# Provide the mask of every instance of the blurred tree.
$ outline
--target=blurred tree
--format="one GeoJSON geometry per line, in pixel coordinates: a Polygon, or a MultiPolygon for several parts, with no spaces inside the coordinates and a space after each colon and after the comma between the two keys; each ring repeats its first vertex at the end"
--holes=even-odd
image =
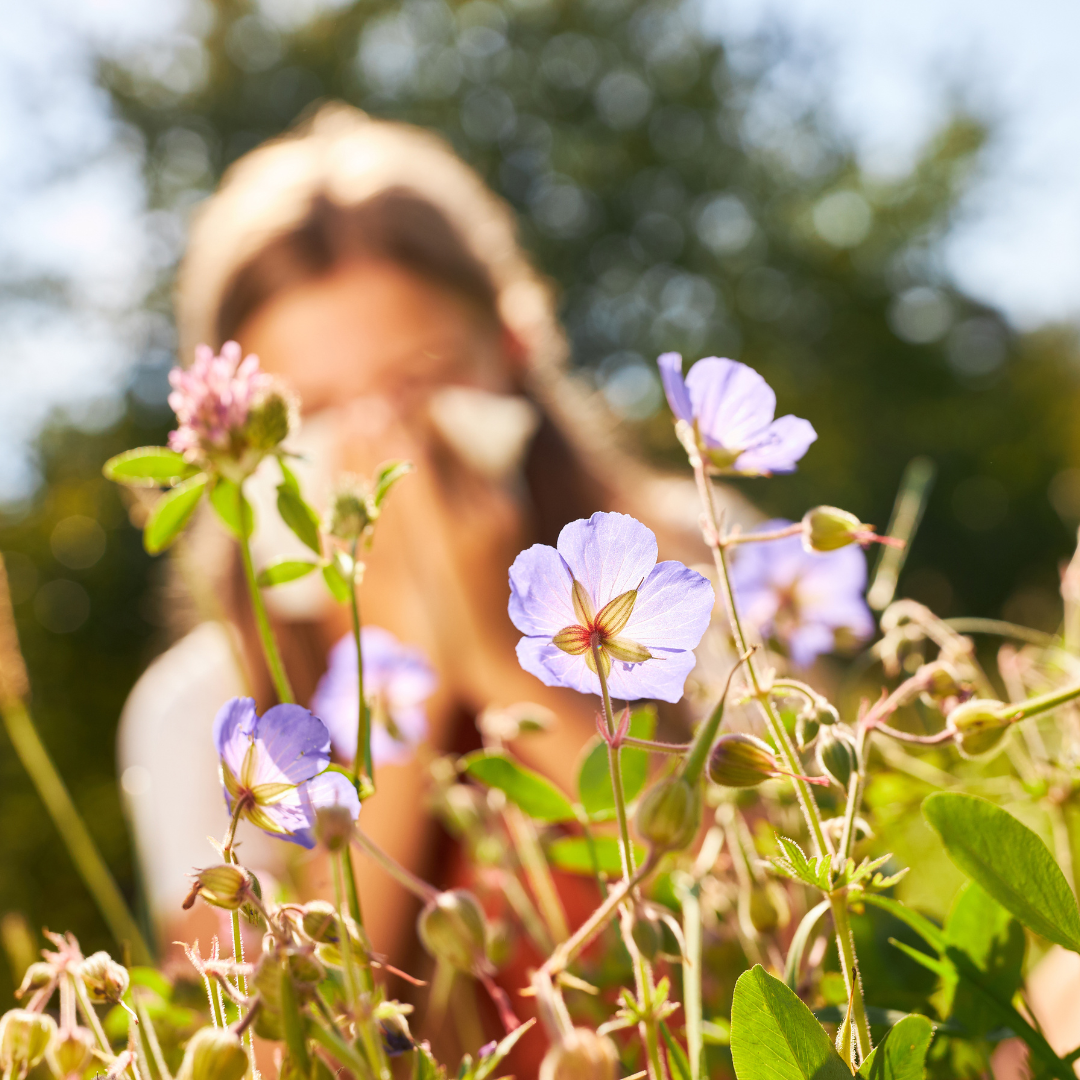
{"type": "MultiPolygon", "coordinates": [[[[903,467],[916,453],[932,456],[941,471],[901,589],[945,613],[1010,614],[1053,626],[1057,563],[1073,544],[1067,528],[1080,521],[1080,453],[1072,421],[1077,401],[1076,341],[1063,330],[1023,335],[948,284],[936,256],[985,135],[980,125],[959,116],[941,132],[907,175],[888,181],[868,177],[808,103],[785,98],[768,78],[786,52],[782,39],[764,39],[753,53],[733,57],[701,31],[693,6],[666,0],[362,0],[329,10],[289,0],[192,0],[184,26],[156,49],[101,63],[101,78],[145,155],[151,227],[163,251],[180,254],[187,213],[236,157],[286,128],[321,99],[342,98],[373,113],[439,129],[518,211],[526,244],[559,287],[576,365],[633,428],[656,461],[680,461],[654,369],[658,351],[730,355],[757,367],[777,390],[780,411],[809,417],[821,436],[795,476],[747,486],[770,513],[797,515],[818,501],[840,505],[884,526],[903,467]]],[[[22,617],[43,728],[115,866],[127,865],[109,738],[126,692],[149,654],[145,601],[148,567],[136,535],[116,516],[105,559],[85,575],[91,615],[81,629],[59,638],[30,613],[22,617]]],[[[130,415],[115,431],[96,439],[53,436],[44,490],[28,518],[0,532],[0,546],[49,563],[48,540],[67,491],[96,513],[119,514],[119,502],[102,492],[95,469],[111,451],[140,441],[130,415]]],[[[81,891],[54,888],[71,875],[40,814],[32,829],[3,838],[0,905],[34,912],[37,920],[92,933],[81,891]]],[[[6,753],[0,821],[26,820],[34,798],[6,753]]],[[[169,268],[150,297],[153,310],[168,312],[169,268]]],[[[161,366],[139,376],[164,383],[161,366]]]]}

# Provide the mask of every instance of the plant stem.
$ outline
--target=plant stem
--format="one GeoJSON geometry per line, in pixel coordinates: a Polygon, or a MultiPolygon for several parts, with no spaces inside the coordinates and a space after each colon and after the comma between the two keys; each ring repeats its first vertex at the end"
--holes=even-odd
{"type": "MultiPolygon", "coordinates": [[[[620,851],[622,862],[624,880],[629,879],[634,871],[634,855],[629,830],[624,789],[622,784],[620,754],[619,748],[609,741],[607,745],[609,770],[611,779],[620,838],[620,851]]],[[[598,644],[595,641],[592,645],[592,652],[601,690],[606,728],[610,739],[614,739],[616,728],[611,701],[598,644]]]]}
{"type": "Polygon", "coordinates": [[[738,533],[725,537],[723,541],[723,546],[728,547],[747,543],[772,541],[782,539],[802,533],[803,527],[801,523],[796,523],[789,526],[776,530],[745,534],[738,533]]]}
{"type": "MultiPolygon", "coordinates": [[[[341,939],[340,947],[345,968],[346,984],[351,1004],[355,1005],[361,985],[364,991],[370,992],[373,988],[373,980],[369,964],[363,965],[359,983],[355,971],[350,938],[347,925],[344,920],[339,918],[339,935],[341,939]]],[[[333,881],[339,915],[345,905],[344,868],[344,852],[331,856],[333,881]]]]}
{"type": "Polygon", "coordinates": [[[361,773],[361,749],[363,753],[363,765],[364,773],[373,787],[374,781],[371,747],[371,729],[364,687],[361,623],[355,573],[358,545],[358,539],[352,543],[352,579],[350,583],[350,603],[353,633],[357,652],[358,705],[357,748],[354,754],[353,771],[354,784],[359,788],[361,773]]]}
{"type": "Polygon", "coordinates": [[[508,804],[504,811],[504,817],[519,858],[527,876],[545,923],[556,944],[566,940],[570,933],[565,914],[532,822],[514,804],[508,804]]]}
{"type": "Polygon", "coordinates": [[[439,894],[437,889],[410,872],[385,852],[358,828],[354,833],[356,843],[385,870],[396,880],[425,903],[437,898],[439,894]]]}
{"type": "Polygon", "coordinates": [[[1051,692],[1041,696],[1028,699],[1004,710],[1010,722],[1018,722],[1039,714],[1050,711],[1065,703],[1080,697],[1080,683],[1073,686],[1051,692]]]}
{"type": "Polygon", "coordinates": [[[840,889],[830,894],[829,897],[845,984],[850,1000],[860,1060],[865,1060],[872,1047],[870,1028],[865,1009],[861,982],[847,907],[847,889],[840,889]]]}
{"type": "MultiPolygon", "coordinates": [[[[802,767],[798,755],[768,694],[762,687],[752,655],[745,660],[755,697],[763,713],[771,734],[792,776],[798,800],[817,854],[827,854],[830,849],[822,827],[820,814],[809,787],[801,777],[802,767]]],[[[691,461],[708,529],[705,533],[706,541],[712,551],[737,650],[741,655],[748,652],[747,640],[736,607],[725,548],[719,541],[719,529],[709,481],[700,457],[693,457],[691,461]]]]}
{"type": "Polygon", "coordinates": [[[682,925],[685,951],[682,964],[683,972],[683,1007],[686,1020],[686,1033],[688,1053],[692,1080],[700,1080],[703,1074],[704,1061],[702,994],[702,918],[700,900],[701,884],[688,875],[673,876],[673,881],[682,911],[682,925]]]}
{"type": "Polygon", "coordinates": [[[295,703],[295,697],[276,643],[262,596],[257,581],[248,538],[241,533],[238,541],[246,580],[254,614],[258,634],[276,693],[281,703],[295,703]]]}

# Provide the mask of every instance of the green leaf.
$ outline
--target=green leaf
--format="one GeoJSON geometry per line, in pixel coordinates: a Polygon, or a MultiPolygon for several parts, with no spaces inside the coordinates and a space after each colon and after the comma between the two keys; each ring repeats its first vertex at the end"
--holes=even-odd
{"type": "Polygon", "coordinates": [[[477,751],[462,758],[462,765],[468,774],[486,785],[503,791],[507,798],[533,819],[546,822],[575,821],[574,810],[566,796],[548,780],[519,763],[502,751],[477,751]]]}
{"type": "MultiPolygon", "coordinates": [[[[947,942],[964,952],[984,977],[986,986],[1002,1001],[1010,1002],[1021,984],[1026,938],[1023,927],[976,883],[970,881],[960,892],[950,914],[945,930],[947,942]]],[[[945,980],[945,999],[942,1004],[942,1015],[947,1015],[971,1037],[981,1037],[999,1025],[998,1011],[986,1007],[985,996],[964,980],[950,978],[945,980]]]]}
{"type": "Polygon", "coordinates": [[[702,1026],[703,1040],[708,1045],[728,1046],[730,1042],[730,1023],[726,1018],[717,1017],[712,1020],[704,1020],[702,1026]]]}
{"type": "MultiPolygon", "coordinates": [[[[599,737],[595,737],[587,746],[579,768],[577,785],[580,801],[590,818],[597,820],[608,820],[615,816],[615,804],[609,769],[607,747],[599,737]]],[[[625,797],[629,803],[641,793],[648,779],[649,755],[647,751],[625,746],[620,753],[620,760],[625,797]]],[[[655,733],[656,713],[651,705],[632,711],[628,732],[633,738],[652,739],[655,733]]]]}
{"type": "MultiPolygon", "coordinates": [[[[567,872],[592,876],[594,869],[587,840],[583,837],[561,837],[546,846],[546,854],[552,865],[567,872]]],[[[612,836],[598,836],[594,838],[597,861],[600,872],[611,877],[618,877],[622,871],[619,840],[612,836]]],[[[639,866],[644,859],[646,852],[640,845],[634,845],[635,859],[639,866]]]]}
{"type": "Polygon", "coordinates": [[[170,546],[175,540],[191,518],[208,483],[208,477],[204,474],[200,474],[184,481],[162,497],[153,507],[143,533],[144,548],[151,554],[158,554],[170,546]]]}
{"type": "Polygon", "coordinates": [[[475,1080],[486,1080],[509,1053],[520,1039],[536,1024],[536,1018],[530,1018],[503,1038],[494,1048],[491,1052],[481,1058],[476,1065],[474,1075],[475,1080]]]}
{"type": "Polygon", "coordinates": [[[282,520],[303,543],[318,555],[322,554],[319,517],[314,510],[287,481],[278,486],[277,507],[282,520]]]}
{"type": "Polygon", "coordinates": [[[309,561],[299,560],[282,559],[268,565],[258,574],[257,582],[260,587],[271,587],[301,578],[315,570],[318,564],[309,561]]]}
{"type": "Polygon", "coordinates": [[[232,535],[238,539],[249,539],[254,531],[254,513],[250,504],[237,484],[224,478],[218,478],[211,490],[210,501],[221,520],[232,535]]]}
{"type": "Polygon", "coordinates": [[[392,487],[402,478],[415,469],[412,462],[405,460],[391,460],[380,465],[376,471],[374,489],[372,496],[376,509],[381,508],[382,504],[392,487]]]}
{"type": "Polygon", "coordinates": [[[278,462],[282,475],[282,485],[294,493],[300,495],[301,491],[298,479],[293,471],[286,463],[283,457],[278,456],[278,462]]]}
{"type": "Polygon", "coordinates": [[[351,597],[351,586],[333,562],[322,565],[322,575],[327,586],[336,601],[340,603],[348,603],[351,597]]]}
{"type": "Polygon", "coordinates": [[[669,1069],[674,1080],[691,1080],[691,1072],[688,1057],[681,1045],[675,1040],[670,1031],[667,1024],[661,1021],[660,1026],[661,1035],[667,1048],[669,1069]]]}
{"type": "Polygon", "coordinates": [[[1063,874],[1041,838],[1009,813],[984,798],[950,792],[939,792],[928,797],[923,804],[923,812],[929,823],[939,834],[952,861],[1000,904],[1029,928],[1047,939],[1073,951],[1080,952],[1080,911],[1063,874]]]}
{"type": "Polygon", "coordinates": [[[171,486],[197,473],[199,469],[184,460],[182,455],[166,447],[149,446],[132,449],[110,458],[103,467],[103,474],[106,479],[129,486],[138,487],[171,486]]]}
{"type": "Polygon", "coordinates": [[[882,1041],[861,1064],[856,1075],[867,1080],[923,1080],[925,1073],[925,1059],[933,1033],[933,1026],[925,1016],[914,1014],[907,1016],[890,1029],[882,1041]]]}
{"type": "Polygon", "coordinates": [[[835,1049],[830,1038],[809,1009],[788,986],[768,973],[759,965],[741,975],[736,985],[732,1007],[731,1052],[737,1080],[851,1080],[851,1072],[835,1049]]]}

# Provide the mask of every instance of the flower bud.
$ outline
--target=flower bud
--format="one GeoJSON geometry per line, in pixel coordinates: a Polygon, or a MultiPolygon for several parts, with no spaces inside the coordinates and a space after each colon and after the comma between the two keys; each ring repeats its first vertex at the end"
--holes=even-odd
{"type": "Polygon", "coordinates": [[[360,537],[372,522],[367,502],[362,493],[354,487],[349,487],[339,491],[335,497],[331,509],[328,530],[331,535],[342,540],[351,541],[360,537]]]}
{"type": "Polygon", "coordinates": [[[634,942],[639,952],[644,959],[652,962],[661,950],[663,943],[663,934],[660,920],[645,910],[639,909],[635,915],[631,933],[634,942]]]}
{"type": "Polygon", "coordinates": [[[51,1043],[46,1051],[46,1056],[50,1069],[59,1080],[81,1076],[92,1059],[95,1045],[93,1034],[85,1028],[60,1030],[58,1035],[51,1043]]]}
{"type": "Polygon", "coordinates": [[[267,452],[276,448],[289,434],[292,425],[294,406],[280,389],[271,389],[251,410],[243,430],[244,439],[253,450],[267,452]]]}
{"type": "MultiPolygon", "coordinates": [[[[254,1023],[255,1033],[265,1039],[277,1041],[282,1040],[285,1036],[282,1009],[282,970],[281,963],[272,946],[267,948],[264,940],[264,950],[251,981],[254,990],[259,996],[262,1005],[257,1012],[254,1023]]],[[[176,1080],[189,1080],[179,1076],[176,1080]]]]}
{"type": "Polygon", "coordinates": [[[999,701],[987,699],[973,699],[959,705],[950,712],[947,718],[947,726],[954,732],[957,748],[963,756],[971,758],[989,754],[999,749],[1009,730],[1011,722],[1006,714],[1006,707],[999,701]]]}
{"type": "Polygon", "coordinates": [[[645,793],[638,807],[636,823],[638,833],[655,848],[667,851],[684,849],[694,840],[700,826],[702,811],[702,797],[700,785],[691,785],[683,776],[675,775],[662,780],[645,793]]]}
{"type": "Polygon", "coordinates": [[[752,787],[777,774],[777,762],[771,748],[760,739],[746,733],[729,733],[721,736],[716,742],[710,755],[708,771],[710,779],[720,786],[741,788],[752,787]]]}
{"type": "Polygon", "coordinates": [[[20,1009],[12,1009],[0,1017],[0,1069],[5,1075],[12,1074],[22,1078],[36,1065],[40,1062],[56,1033],[56,1024],[49,1015],[20,1009]]]}
{"type": "Polygon", "coordinates": [[[848,787],[852,773],[859,771],[858,759],[854,737],[848,729],[842,725],[837,724],[820,730],[816,748],[816,758],[819,766],[824,773],[846,791],[848,787]]]}
{"type": "Polygon", "coordinates": [[[339,939],[336,909],[329,902],[321,900],[314,900],[306,904],[303,909],[302,922],[303,930],[307,936],[317,943],[337,943],[339,939]]]}
{"type": "Polygon", "coordinates": [[[485,810],[483,797],[475,788],[462,784],[452,784],[441,792],[438,808],[445,825],[456,838],[477,837],[483,829],[485,821],[485,810]]]}
{"type": "Polygon", "coordinates": [[[561,1040],[550,1048],[542,1061],[539,1072],[539,1080],[616,1080],[619,1063],[618,1051],[611,1039],[586,1028],[575,1028],[561,1040]]]}
{"type": "Polygon", "coordinates": [[[228,1028],[205,1027],[199,1030],[188,1042],[177,1080],[241,1080],[247,1070],[248,1060],[240,1038],[228,1028]]]}
{"type": "Polygon", "coordinates": [[[820,506],[807,511],[802,520],[802,540],[804,549],[810,552],[826,553],[859,541],[872,533],[872,529],[863,523],[854,515],[839,508],[828,506],[820,506]]]}
{"type": "MultiPolygon", "coordinates": [[[[188,900],[193,902],[196,895],[200,895],[204,900],[212,905],[229,910],[236,910],[249,900],[251,889],[251,875],[247,870],[235,864],[222,864],[200,870],[196,876],[194,886],[188,900]]],[[[186,901],[184,907],[190,907],[190,903],[186,901]]]]}
{"type": "Polygon", "coordinates": [[[18,989],[15,993],[15,997],[20,1000],[30,992],[46,986],[56,978],[56,970],[51,964],[41,961],[30,964],[26,970],[22,981],[18,989]]]}
{"type": "Polygon", "coordinates": [[[354,819],[349,808],[341,804],[334,804],[318,808],[316,813],[315,834],[319,842],[332,852],[338,852],[346,848],[351,841],[355,830],[354,819]]]}
{"type": "Polygon", "coordinates": [[[92,1001],[99,1002],[118,1003],[129,986],[129,974],[123,966],[115,961],[105,951],[99,951],[84,960],[79,970],[92,1001]]]}
{"type": "Polygon", "coordinates": [[[780,913],[768,889],[761,885],[755,883],[751,887],[748,899],[748,913],[751,924],[758,933],[769,934],[776,930],[780,922],[780,913]]]}
{"type": "Polygon", "coordinates": [[[418,933],[425,948],[432,956],[449,964],[457,970],[468,973],[486,965],[486,920],[479,902],[473,894],[465,890],[443,891],[428,903],[419,916],[418,933]]]}

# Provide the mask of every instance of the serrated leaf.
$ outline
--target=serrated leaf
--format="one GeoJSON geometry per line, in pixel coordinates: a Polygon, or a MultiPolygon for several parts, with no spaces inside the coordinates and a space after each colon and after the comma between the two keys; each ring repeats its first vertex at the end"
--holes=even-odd
{"type": "Polygon", "coordinates": [[[254,513],[250,504],[237,484],[224,478],[218,478],[211,489],[210,500],[220,519],[232,535],[238,539],[249,539],[254,531],[254,513]]]}
{"type": "Polygon", "coordinates": [[[736,985],[732,1007],[731,1052],[737,1080],[851,1080],[851,1073],[834,1047],[831,1039],[809,1009],[792,990],[758,965],[741,975],[736,985]]]}
{"type": "Polygon", "coordinates": [[[376,471],[372,499],[376,508],[379,509],[392,488],[400,480],[415,468],[412,462],[405,460],[393,460],[382,463],[376,471]]]}
{"type": "MultiPolygon", "coordinates": [[[[609,769],[607,747],[601,739],[596,737],[588,743],[579,767],[577,783],[579,800],[592,820],[608,820],[615,816],[615,804],[609,769]]],[[[646,750],[624,746],[619,756],[625,797],[628,802],[636,798],[642,791],[648,779],[649,755],[646,750]]],[[[653,739],[656,723],[655,708],[649,706],[632,711],[628,734],[635,738],[653,739]]]]}
{"type": "Polygon", "coordinates": [[[340,603],[348,603],[351,597],[351,586],[334,563],[327,563],[322,566],[322,574],[325,582],[334,599],[340,603]]]}
{"type": "MultiPolygon", "coordinates": [[[[546,847],[547,857],[552,865],[563,871],[592,876],[594,868],[587,840],[583,837],[561,837],[546,847]]],[[[611,877],[618,877],[622,871],[620,847],[618,839],[612,836],[595,836],[594,841],[597,863],[600,872],[611,877]]],[[[636,864],[640,865],[645,856],[645,848],[634,844],[636,864]]]]}
{"type": "Polygon", "coordinates": [[[832,887],[830,879],[832,856],[828,855],[808,858],[797,843],[789,838],[776,834],[776,840],[784,853],[769,860],[774,869],[787,876],[826,891],[832,887]]]}
{"type": "Polygon", "coordinates": [[[302,497],[299,492],[287,483],[282,483],[278,488],[277,508],[281,518],[294,534],[308,547],[318,555],[322,554],[319,516],[302,497]]]}
{"type": "Polygon", "coordinates": [[[477,751],[464,757],[461,763],[466,773],[486,785],[500,790],[527,815],[536,820],[550,823],[575,820],[574,810],[566,796],[548,780],[515,760],[503,751],[477,751]]]}
{"type": "Polygon", "coordinates": [[[1080,911],[1063,874],[1041,838],[1009,813],[985,799],[953,792],[940,792],[928,797],[922,805],[926,819],[939,835],[952,861],[1002,906],[1029,928],[1047,939],[1075,952],[1080,952],[1080,911]]]}
{"type": "Polygon", "coordinates": [[[923,1080],[925,1073],[925,1059],[933,1034],[933,1026],[925,1016],[914,1014],[905,1017],[890,1029],[879,1044],[860,1065],[856,1075],[867,1080],[923,1080]]]}
{"type": "Polygon", "coordinates": [[[143,533],[144,548],[151,554],[159,554],[173,543],[191,518],[208,483],[208,477],[204,474],[199,474],[180,484],[164,495],[153,507],[143,533]]]}
{"type": "Polygon", "coordinates": [[[258,574],[257,582],[260,587],[270,587],[302,578],[316,569],[319,564],[312,562],[301,560],[282,559],[268,565],[258,574]]]}
{"type": "Polygon", "coordinates": [[[128,450],[109,459],[103,467],[103,475],[109,480],[129,486],[138,487],[172,486],[197,473],[199,469],[186,461],[181,454],[166,447],[148,446],[128,450]]]}

